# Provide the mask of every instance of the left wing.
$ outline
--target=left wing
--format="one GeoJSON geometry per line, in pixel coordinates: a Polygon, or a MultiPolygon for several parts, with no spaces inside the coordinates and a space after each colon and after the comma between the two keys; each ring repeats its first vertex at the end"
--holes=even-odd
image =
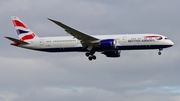
{"type": "Polygon", "coordinates": [[[100,41],[99,40],[99,39],[86,34],[81,32],[66,25],[62,23],[48,18],[48,19],[61,27],[67,32],[76,38],[80,40],[84,43],[87,43],[92,44],[100,41]]]}

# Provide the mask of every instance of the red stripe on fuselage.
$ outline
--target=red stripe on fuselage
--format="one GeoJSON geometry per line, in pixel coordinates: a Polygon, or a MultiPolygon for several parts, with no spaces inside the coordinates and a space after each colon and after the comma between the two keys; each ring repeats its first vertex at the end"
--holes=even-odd
{"type": "Polygon", "coordinates": [[[17,26],[20,27],[27,28],[23,23],[17,20],[13,20],[14,26],[17,27],[17,26]]]}
{"type": "Polygon", "coordinates": [[[161,38],[161,36],[144,36],[147,38],[161,38]]]}

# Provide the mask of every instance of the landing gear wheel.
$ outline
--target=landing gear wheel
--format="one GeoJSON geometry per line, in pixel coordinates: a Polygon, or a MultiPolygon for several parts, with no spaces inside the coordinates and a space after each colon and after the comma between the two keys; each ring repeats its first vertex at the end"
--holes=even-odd
{"type": "Polygon", "coordinates": [[[90,56],[87,58],[91,61],[92,60],[96,60],[96,56],[94,55],[90,56]]]}
{"type": "Polygon", "coordinates": [[[90,60],[90,62],[93,58],[91,56],[87,58],[90,60]]]}
{"type": "Polygon", "coordinates": [[[86,55],[87,57],[91,54],[87,52],[87,53],[84,54],[86,55]]]}
{"type": "Polygon", "coordinates": [[[161,52],[158,52],[158,55],[161,55],[161,52]]]}
{"type": "Polygon", "coordinates": [[[96,60],[96,56],[94,55],[93,54],[92,59],[96,60]]]}
{"type": "Polygon", "coordinates": [[[85,53],[85,54],[91,62],[91,60],[95,60],[96,58],[96,56],[94,55],[96,51],[96,49],[95,51],[93,46],[89,46],[91,47],[87,48],[89,51],[85,53]]]}

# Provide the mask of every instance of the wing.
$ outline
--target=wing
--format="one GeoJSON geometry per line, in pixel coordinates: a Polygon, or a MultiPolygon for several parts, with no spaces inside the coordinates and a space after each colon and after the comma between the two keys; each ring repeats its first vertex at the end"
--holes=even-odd
{"type": "Polygon", "coordinates": [[[81,42],[81,43],[84,47],[86,45],[87,46],[91,45],[95,43],[99,42],[99,39],[86,34],[81,32],[66,25],[62,23],[48,18],[48,19],[61,27],[68,33],[75,37],[76,38],[82,41],[81,42]]]}

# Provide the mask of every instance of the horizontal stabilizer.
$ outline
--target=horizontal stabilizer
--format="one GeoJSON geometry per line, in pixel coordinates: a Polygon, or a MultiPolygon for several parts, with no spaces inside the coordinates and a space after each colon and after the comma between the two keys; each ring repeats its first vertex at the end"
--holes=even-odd
{"type": "Polygon", "coordinates": [[[30,44],[28,43],[14,38],[8,37],[4,37],[14,42],[21,44],[30,44]]]}

